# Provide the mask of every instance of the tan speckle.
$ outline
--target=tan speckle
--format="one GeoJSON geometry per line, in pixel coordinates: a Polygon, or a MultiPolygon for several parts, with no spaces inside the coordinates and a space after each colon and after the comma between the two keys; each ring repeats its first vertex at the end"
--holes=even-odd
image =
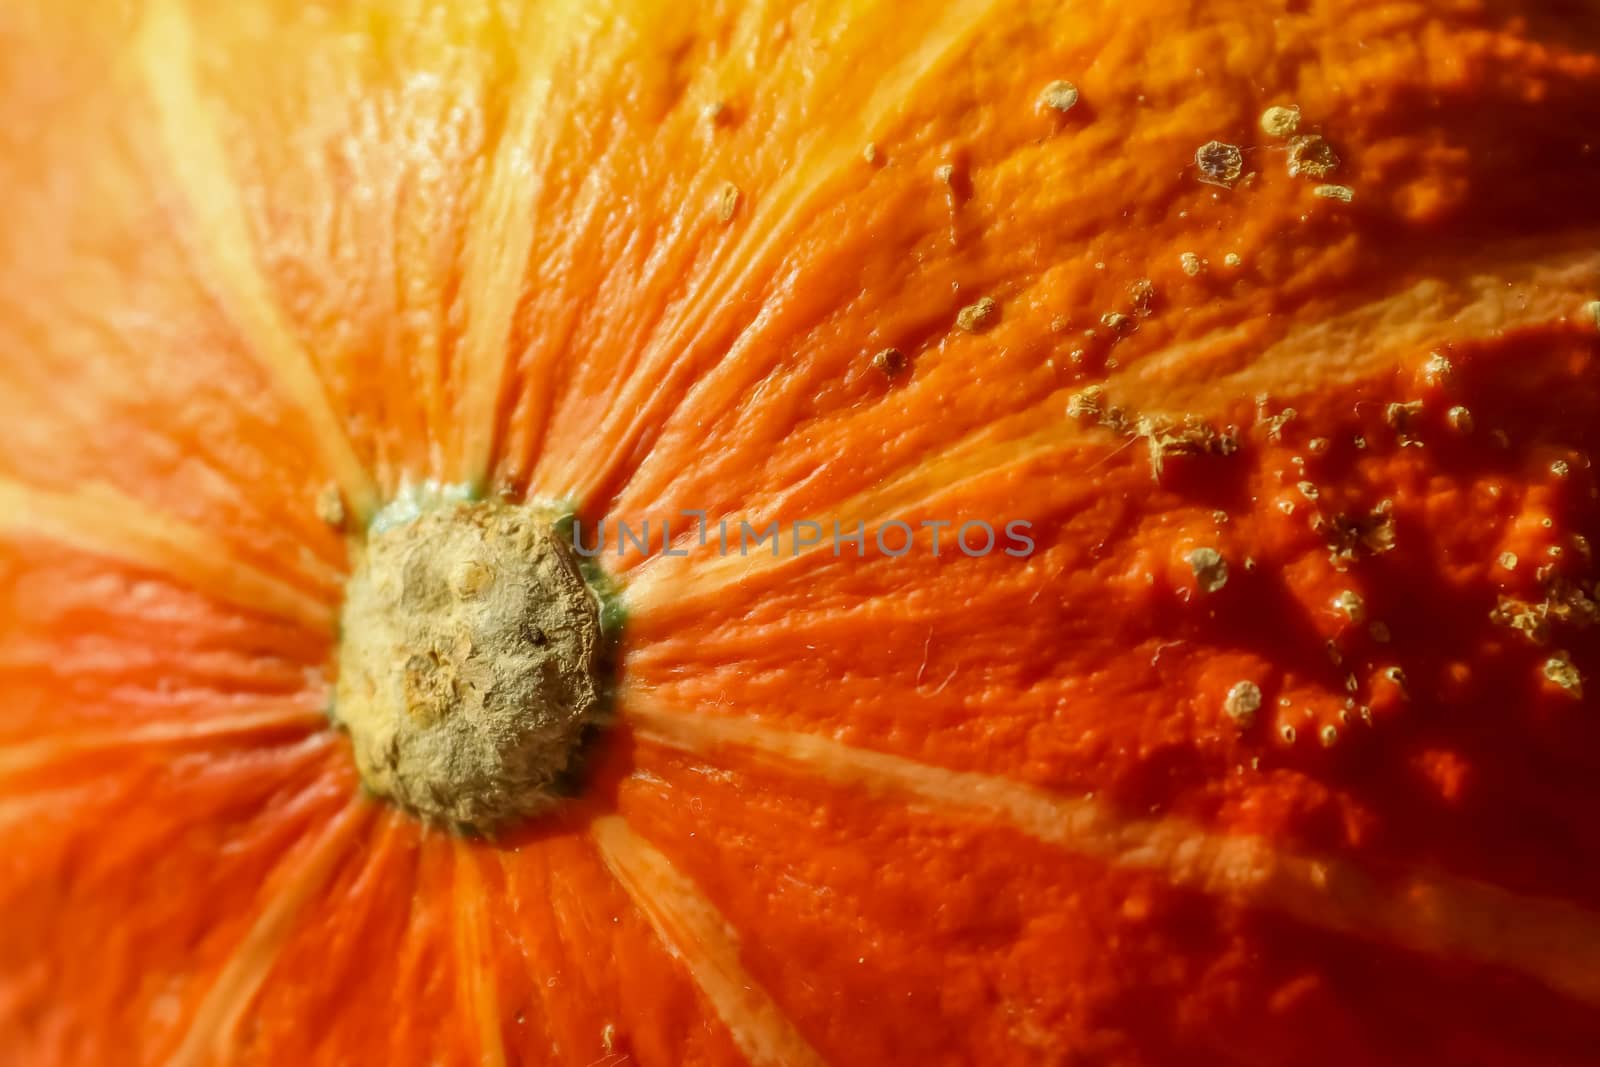
{"type": "Polygon", "coordinates": [[[1262,702],[1262,695],[1258,686],[1252,681],[1240,681],[1230,688],[1224,700],[1224,712],[1237,724],[1242,727],[1248,726],[1253,722],[1262,702]]]}
{"type": "Polygon", "coordinates": [[[977,301],[960,309],[957,315],[956,324],[962,330],[975,333],[984,331],[992,326],[997,314],[997,304],[992,298],[984,297],[977,301]]]}
{"type": "Polygon", "coordinates": [[[1292,136],[1298,128],[1301,116],[1299,106],[1275,106],[1267,108],[1260,117],[1260,129],[1270,137],[1282,139],[1292,136]]]}
{"type": "Polygon", "coordinates": [[[1069,417],[1080,420],[1089,419],[1099,419],[1103,412],[1103,389],[1099,386],[1091,386],[1068,397],[1067,411],[1069,417]]]}
{"type": "Polygon", "coordinates": [[[1209,594],[1219,592],[1228,582],[1229,570],[1227,563],[1216,549],[1209,547],[1202,547],[1191,550],[1185,557],[1191,568],[1202,591],[1209,594]]]}
{"type": "Polygon", "coordinates": [[[1192,252],[1182,252],[1179,257],[1181,269],[1190,277],[1196,277],[1202,272],[1203,263],[1200,257],[1192,252]]]}
{"type": "Polygon", "coordinates": [[[1406,431],[1414,418],[1423,412],[1423,401],[1414,401],[1389,403],[1385,410],[1385,419],[1390,426],[1401,432],[1406,431]]]}
{"type": "Polygon", "coordinates": [[[1596,328],[1600,328],[1600,300],[1595,300],[1584,305],[1584,311],[1587,318],[1596,328]]]}
{"type": "Polygon", "coordinates": [[[1430,385],[1439,386],[1448,386],[1454,378],[1455,370],[1453,362],[1442,354],[1436,352],[1431,354],[1423,367],[1423,374],[1425,379],[1430,385]]]}
{"type": "Polygon", "coordinates": [[[1491,621],[1522,633],[1527,640],[1536,645],[1544,645],[1550,638],[1550,623],[1547,607],[1543,605],[1535,606],[1511,597],[1500,596],[1496,608],[1488,614],[1491,621]]]}
{"type": "Polygon", "coordinates": [[[1314,195],[1320,198],[1349,202],[1353,201],[1354,192],[1350,187],[1341,185],[1324,184],[1315,186],[1312,191],[1314,195]]]}
{"type": "Polygon", "coordinates": [[[907,360],[903,352],[896,348],[889,347],[880,350],[873,356],[871,362],[874,367],[887,377],[895,377],[901,374],[907,367],[907,360]]]}
{"type": "Polygon", "coordinates": [[[333,529],[343,529],[347,520],[347,512],[340,489],[335,485],[329,484],[319,493],[315,502],[316,513],[319,519],[333,529]]]}
{"type": "Polygon", "coordinates": [[[862,156],[865,162],[869,164],[873,164],[877,162],[879,154],[876,144],[872,142],[868,142],[863,149],[862,156]]]}
{"type": "Polygon", "coordinates": [[[1284,428],[1298,416],[1295,408],[1286,408],[1277,414],[1270,416],[1265,416],[1265,405],[1258,403],[1258,416],[1266,428],[1269,440],[1278,441],[1282,439],[1284,428]]]}
{"type": "Polygon", "coordinates": [[[1340,161],[1330,144],[1322,137],[1315,135],[1294,137],[1289,144],[1287,168],[1291,177],[1305,176],[1316,179],[1325,178],[1336,170],[1340,161]]]}
{"type": "Polygon", "coordinates": [[[1242,152],[1237,146],[1214,140],[1201,146],[1195,153],[1195,163],[1205,180],[1214,184],[1231,185],[1239,179],[1243,166],[1242,152]]]}
{"type": "Polygon", "coordinates": [[[1225,254],[1223,262],[1225,266],[1232,269],[1235,269],[1241,266],[1243,261],[1241,256],[1233,252],[1225,254]]]}
{"type": "Polygon", "coordinates": [[[1129,296],[1135,313],[1141,316],[1148,316],[1151,312],[1155,297],[1155,286],[1149,278],[1135,280],[1129,287],[1129,296]]]}
{"type": "Polygon", "coordinates": [[[1230,432],[1220,433],[1208,423],[1192,415],[1187,415],[1181,421],[1173,422],[1163,417],[1140,417],[1135,424],[1135,433],[1146,440],[1153,479],[1159,483],[1167,458],[1180,455],[1213,455],[1228,456],[1237,451],[1237,438],[1230,432]]]}
{"type": "Polygon", "coordinates": [[[1506,550],[1499,555],[1498,560],[1501,567],[1507,571],[1511,571],[1517,568],[1519,561],[1517,554],[1506,550]]]}
{"type": "Polygon", "coordinates": [[[1450,408],[1447,413],[1447,420],[1452,429],[1463,434],[1470,434],[1474,427],[1474,421],[1470,410],[1464,406],[1457,405],[1450,408]]]}
{"type": "Polygon", "coordinates": [[[1568,692],[1575,697],[1582,697],[1582,678],[1580,673],[1570,660],[1566,652],[1558,652],[1545,661],[1542,669],[1545,678],[1568,692]]]}
{"type": "Polygon", "coordinates": [[[732,219],[736,211],[741,194],[739,188],[733,182],[724,182],[717,194],[715,200],[715,209],[717,218],[720,222],[727,223],[732,219]]]}
{"type": "Polygon", "coordinates": [[[1358,624],[1362,622],[1365,616],[1365,604],[1363,598],[1353,590],[1345,589],[1334,597],[1334,607],[1342,613],[1352,622],[1358,624]]]}
{"type": "Polygon", "coordinates": [[[953,183],[954,173],[954,168],[953,164],[946,163],[938,166],[934,172],[936,179],[942,183],[949,185],[953,183]]]}
{"type": "Polygon", "coordinates": [[[1065,80],[1057,80],[1049,83],[1041,92],[1039,98],[1039,106],[1064,114],[1077,105],[1080,95],[1076,86],[1065,80]]]}

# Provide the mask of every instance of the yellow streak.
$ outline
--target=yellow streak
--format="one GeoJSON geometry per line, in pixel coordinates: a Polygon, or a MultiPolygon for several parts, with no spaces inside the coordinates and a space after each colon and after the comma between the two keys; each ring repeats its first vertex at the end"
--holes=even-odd
{"type": "Polygon", "coordinates": [[[310,899],[328,884],[339,861],[347,855],[373,809],[358,797],[335,817],[295,863],[263,908],[205,996],[176,1052],[167,1061],[167,1067],[200,1067],[208,1062],[230,1062],[229,1049],[238,1027],[265,980],[290,933],[292,925],[310,899]]]}
{"type": "Polygon", "coordinates": [[[79,753],[139,746],[183,745],[263,732],[299,728],[308,732],[326,724],[326,717],[320,713],[304,709],[275,709],[205,718],[195,722],[159,723],[90,732],[37,741],[10,747],[0,746],[0,778],[48,765],[79,753]]]}
{"type": "MultiPolygon", "coordinates": [[[[1005,436],[999,426],[982,429],[908,471],[836,504],[831,514],[841,517],[841,533],[852,533],[857,522],[865,522],[869,553],[876,523],[915,514],[968,482],[1032,462],[1080,445],[1086,437],[1079,425],[1060,414],[1054,424],[1021,436],[1005,436]]],[[[744,582],[797,564],[821,553],[833,554],[831,517],[815,517],[825,532],[819,543],[796,547],[793,521],[780,521],[777,552],[772,552],[770,538],[742,555],[736,551],[740,520],[745,518],[758,533],[773,520],[758,521],[745,516],[730,516],[728,520],[730,552],[721,552],[714,526],[708,529],[708,545],[688,547],[689,556],[655,556],[640,565],[623,590],[623,599],[633,615],[676,613],[725,595],[727,590],[744,582]]],[[[1059,414],[1066,403],[1057,396],[1041,406],[1059,414]]],[[[1087,495],[1095,490],[1086,479],[1082,491],[1087,495]]],[[[842,550],[853,560],[855,549],[848,546],[842,550]]]]}
{"type": "Polygon", "coordinates": [[[621,817],[604,816],[591,823],[591,832],[609,869],[650,922],[669,951],[683,962],[752,1067],[805,1067],[824,1063],[773,1001],[740,964],[737,937],[720,913],[664,855],[636,835],[621,817]]]}
{"type": "Polygon", "coordinates": [[[624,715],[641,735],[671,747],[702,753],[729,745],[843,786],[892,794],[998,819],[1043,842],[1123,868],[1160,873],[1174,884],[1246,905],[1275,910],[1311,926],[1415,951],[1463,958],[1516,971],[1576,1000],[1600,1006],[1600,916],[1565,903],[1522,896],[1471,880],[1417,870],[1392,880],[1380,879],[1342,858],[1286,853],[1258,836],[1216,834],[1184,819],[1125,819],[1098,801],[1063,797],[1010,780],[981,773],[952,771],[818,737],[761,726],[743,719],[670,711],[649,695],[634,693],[624,715]]]}
{"type": "Polygon", "coordinates": [[[1558,321],[1573,313],[1585,297],[1600,287],[1600,232],[1591,231],[1568,239],[1531,246],[1524,241],[1490,250],[1475,266],[1450,279],[1433,278],[1329,318],[1294,329],[1259,353],[1251,352],[1249,363],[1226,375],[1205,354],[1239,348],[1241,341],[1238,327],[1177,345],[1140,361],[1108,380],[1108,401],[1128,405],[1142,412],[1192,412],[1205,415],[1262,392],[1290,396],[1334,384],[1355,381],[1381,373],[1425,346],[1489,338],[1507,331],[1558,321]]]}
{"type": "Polygon", "coordinates": [[[313,360],[295,336],[259,267],[246,212],[213,116],[197,82],[194,40],[188,18],[179,0],[152,0],[137,38],[136,49],[156,109],[173,174],[188,203],[198,238],[192,249],[258,361],[278,381],[287,398],[304,413],[325,463],[354,513],[365,523],[377,506],[377,491],[334,410],[313,360]]]}
{"type": "Polygon", "coordinates": [[[268,613],[323,633],[332,630],[335,614],[330,603],[233,557],[231,547],[211,533],[164,515],[152,514],[139,502],[103,485],[84,485],[65,492],[49,491],[0,478],[0,533],[32,534],[166,576],[205,594],[245,609],[268,613]]]}
{"type": "Polygon", "coordinates": [[[63,789],[23,796],[0,798],[0,829],[20,823],[31,823],[45,816],[68,817],[77,804],[104,798],[103,783],[86,787],[63,789]]]}
{"type": "MultiPolygon", "coordinates": [[[[821,107],[840,124],[820,131],[802,131],[788,168],[751,205],[756,211],[741,225],[733,242],[718,249],[703,284],[693,289],[675,326],[649,346],[592,437],[607,448],[602,454],[570,457],[551,485],[579,501],[587,500],[632,452],[646,428],[658,422],[676,390],[669,386],[694,364],[684,356],[699,347],[717,309],[729,306],[731,295],[747,290],[760,270],[776,266],[793,247],[793,233],[815,218],[818,206],[833,195],[832,179],[860,165],[861,147],[902,110],[919,82],[937,71],[981,25],[998,0],[951,0],[922,9],[918,19],[908,21],[896,5],[879,4],[876,15],[893,20],[903,59],[870,80],[874,91],[856,107],[821,107]],[[920,43],[907,38],[907,33],[922,34],[920,43]]],[[[838,83],[861,76],[846,52],[847,41],[833,40],[828,65],[807,69],[805,83],[819,102],[842,96],[838,83]]],[[[734,343],[721,362],[724,369],[735,363],[749,346],[762,320],[760,316],[734,343]]],[[[850,28],[864,44],[876,40],[884,27],[864,17],[850,28]]],[[[709,187],[689,193],[688,203],[704,205],[709,187]]]]}
{"type": "MultiPolygon", "coordinates": [[[[1557,321],[1574,311],[1584,295],[1600,289],[1600,232],[1576,240],[1576,251],[1503,247],[1485,261],[1495,268],[1473,271],[1452,281],[1431,279],[1325,320],[1293,329],[1232,374],[1220,374],[1206,354],[1241,347],[1245,334],[1235,327],[1157,352],[1107,380],[1106,402],[1148,414],[1218,415],[1241,399],[1266,391],[1285,399],[1314,386],[1358,380],[1387,370],[1425,345],[1485,338],[1509,330],[1557,321]]],[[[1061,423],[1018,438],[1001,439],[995,426],[980,430],[890,480],[839,503],[830,512],[852,529],[858,520],[873,525],[924,507],[959,485],[1024,465],[1084,439],[1079,426],[1065,417],[1062,394],[1057,393],[1032,410],[1058,417],[1061,423]]],[[[687,557],[656,556],[640,565],[623,594],[633,613],[677,611],[718,596],[745,581],[789,566],[832,546],[831,533],[819,544],[794,551],[791,520],[782,523],[777,555],[765,543],[747,555],[720,554],[695,546],[687,557]]],[[[807,516],[831,531],[831,517],[807,516]]],[[[772,520],[751,523],[758,531],[772,520]]],[[[735,531],[741,515],[728,519],[735,531]]]]}
{"type": "Polygon", "coordinates": [[[456,374],[459,405],[455,418],[461,434],[454,462],[455,480],[481,488],[492,466],[500,406],[508,367],[513,320],[522,297],[536,232],[535,207],[544,187],[547,162],[536,155],[536,149],[547,145],[554,81],[547,57],[533,53],[533,47],[559,36],[541,12],[530,12],[518,56],[521,74],[510,95],[512,102],[469,230],[463,280],[469,311],[456,374]]]}
{"type": "Polygon", "coordinates": [[[479,1063],[485,1067],[505,1067],[506,1057],[501,1028],[501,1016],[492,967],[486,950],[488,918],[482,876],[474,846],[458,838],[454,847],[456,879],[455,917],[459,978],[477,1026],[480,1045],[479,1063]]]}

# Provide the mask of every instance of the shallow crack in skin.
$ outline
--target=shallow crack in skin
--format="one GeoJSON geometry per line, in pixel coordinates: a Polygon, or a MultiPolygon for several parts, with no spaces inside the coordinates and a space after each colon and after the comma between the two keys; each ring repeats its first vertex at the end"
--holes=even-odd
{"type": "Polygon", "coordinates": [[[599,665],[602,641],[598,602],[580,573],[576,556],[551,526],[550,516],[534,508],[494,500],[433,506],[401,524],[373,530],[358,556],[343,609],[334,719],[349,731],[358,768],[367,789],[424,818],[485,832],[550,809],[560,800],[562,781],[600,708],[599,665]]]}

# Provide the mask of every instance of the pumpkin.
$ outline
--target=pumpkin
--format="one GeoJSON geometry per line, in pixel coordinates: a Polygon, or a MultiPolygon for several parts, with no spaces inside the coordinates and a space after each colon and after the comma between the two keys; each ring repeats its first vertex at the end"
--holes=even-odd
{"type": "Polygon", "coordinates": [[[10,1064],[648,1064],[1565,1065],[1593,1062],[1600,1043],[1600,739],[1595,542],[1600,533],[1600,19],[1584,0],[740,4],[239,0],[11,0],[0,18],[0,1057],[10,1064]]]}

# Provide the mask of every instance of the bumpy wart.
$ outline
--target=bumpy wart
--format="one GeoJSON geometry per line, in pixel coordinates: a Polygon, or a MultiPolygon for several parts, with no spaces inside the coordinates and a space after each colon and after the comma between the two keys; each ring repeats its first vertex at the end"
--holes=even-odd
{"type": "Polygon", "coordinates": [[[349,583],[343,614],[335,718],[349,730],[358,767],[368,788],[425,817],[486,830],[550,808],[558,799],[560,781],[598,708],[597,663],[601,640],[597,602],[580,575],[574,556],[538,511],[495,501],[438,506],[401,525],[373,533],[363,548],[349,583]]]}

